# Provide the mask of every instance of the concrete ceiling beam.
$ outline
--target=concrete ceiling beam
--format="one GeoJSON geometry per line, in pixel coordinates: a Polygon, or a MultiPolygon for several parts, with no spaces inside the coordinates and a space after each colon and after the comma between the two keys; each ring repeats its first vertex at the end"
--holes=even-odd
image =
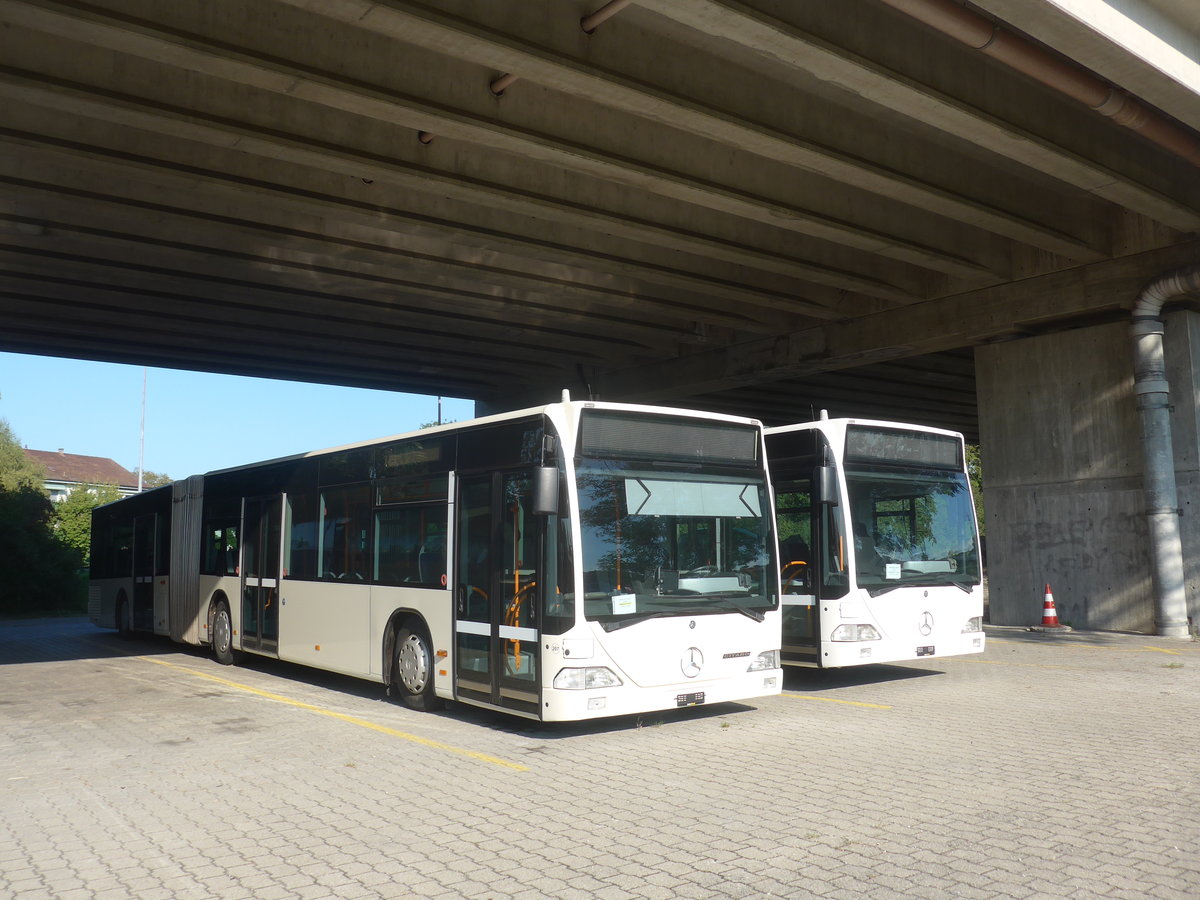
{"type": "MultiPolygon", "coordinates": [[[[406,190],[439,194],[463,202],[503,210],[513,214],[599,232],[676,251],[703,253],[712,258],[830,287],[851,290],[896,301],[912,300],[913,295],[883,280],[819,265],[696,233],[679,230],[547,197],[515,192],[496,185],[462,179],[326,145],[320,147],[281,135],[254,134],[248,128],[202,126],[199,116],[181,111],[164,116],[175,121],[174,135],[194,139],[220,132],[215,144],[353,177],[382,181],[406,190]]],[[[6,86],[13,88],[10,95],[44,107],[106,119],[114,112],[112,103],[92,103],[77,93],[69,101],[61,91],[36,90],[26,78],[23,89],[13,84],[14,75],[0,78],[0,96],[6,86]]],[[[143,109],[140,115],[131,115],[127,104],[124,111],[127,124],[155,131],[157,117],[143,109]]],[[[977,280],[984,269],[962,263],[956,274],[968,273],[977,280]]]]}
{"type": "MultiPolygon", "coordinates": [[[[491,66],[561,90],[579,98],[615,108],[708,139],[736,146],[761,156],[823,176],[1002,235],[1076,259],[1089,260],[1100,257],[1098,249],[1061,232],[870,163],[737,116],[582,60],[423,6],[394,1],[331,7],[306,0],[281,1],[406,42],[416,41],[439,52],[491,66]]],[[[671,17],[691,15],[688,4],[659,0],[641,5],[671,17]]]]}
{"type": "Polygon", "coordinates": [[[1056,272],[1014,284],[983,289],[865,316],[852,321],[823,324],[772,339],[761,339],[719,350],[705,351],[639,368],[597,374],[592,380],[598,395],[605,399],[657,401],[673,396],[712,392],[769,380],[798,377],[980,344],[1006,334],[1022,333],[1076,317],[1131,307],[1141,286],[1155,276],[1193,262],[1200,253],[1200,239],[1086,267],[1056,272]]]}
{"type": "MultiPolygon", "coordinates": [[[[81,115],[149,131],[336,172],[358,178],[371,178],[411,190],[434,191],[469,202],[482,203],[519,213],[620,233],[632,231],[631,238],[655,241],[667,234],[667,246],[679,245],[667,229],[547,196],[535,195],[390,158],[384,159],[325,141],[318,145],[305,138],[205,114],[195,109],[176,109],[134,98],[42,78],[35,73],[0,68],[0,96],[72,115],[81,115]]],[[[671,199],[718,211],[963,279],[989,280],[1003,273],[968,258],[897,237],[829,219],[818,219],[799,209],[716,185],[699,185],[670,194],[671,199]]],[[[800,262],[759,253],[759,265],[786,273],[800,262]]],[[[727,241],[708,241],[718,254],[731,252],[727,241]]],[[[825,273],[817,266],[804,267],[827,281],[839,273],[825,273]]]]}
{"type": "MultiPolygon", "coordinates": [[[[607,180],[655,191],[663,182],[665,173],[652,171],[633,160],[605,154],[540,133],[510,125],[502,119],[435,105],[394,92],[351,83],[226,45],[218,46],[198,36],[162,31],[147,23],[49,1],[36,7],[12,0],[3,17],[15,24],[218,77],[364,116],[477,144],[607,180]]],[[[556,57],[552,72],[526,76],[573,94],[783,163],[1025,243],[1080,260],[1097,259],[1100,250],[1055,229],[909,177],[734,116],[626,79],[615,72],[589,71],[583,62],[556,57]]],[[[508,53],[481,58],[475,52],[481,39],[500,42],[497,35],[423,7],[375,4],[370,28],[434,50],[446,45],[483,63],[506,58],[518,40],[507,37],[508,53]]],[[[362,28],[353,6],[321,6],[322,13],[362,28]]],[[[533,67],[533,48],[525,47],[527,68],[533,67]]],[[[552,55],[543,49],[538,54],[544,59],[552,55]]]]}
{"type": "Polygon", "coordinates": [[[38,252],[7,236],[0,236],[0,258],[14,257],[1,277],[25,281],[33,291],[39,282],[125,299],[130,306],[144,301],[170,312],[186,330],[186,310],[196,305],[207,315],[221,313],[272,331],[275,323],[309,321],[311,332],[327,333],[326,324],[334,322],[381,336],[386,333],[399,342],[414,340],[413,349],[420,349],[423,341],[443,340],[448,347],[458,340],[467,350],[473,340],[491,344],[499,355],[504,344],[516,351],[544,353],[571,359],[608,362],[623,357],[647,356],[654,347],[650,339],[635,340],[628,336],[599,337],[594,324],[590,331],[561,320],[537,322],[524,317],[506,316],[498,305],[470,310],[466,301],[457,313],[452,304],[434,305],[424,291],[412,291],[398,297],[374,298],[276,283],[269,288],[226,277],[192,274],[186,277],[154,265],[86,255],[87,247],[38,252]],[[109,282],[96,277],[97,270],[106,271],[109,282]],[[72,271],[91,278],[70,278],[72,271]],[[304,300],[304,310],[296,309],[299,301],[304,300]]]}
{"type": "MultiPolygon", "coordinates": [[[[99,235],[110,243],[109,251],[131,258],[143,258],[157,250],[178,273],[197,267],[210,271],[226,271],[231,264],[242,263],[248,280],[263,281],[288,268],[303,276],[336,280],[373,277],[396,271],[399,253],[383,246],[369,247],[343,243],[344,252],[330,254],[331,240],[277,235],[265,230],[190,223],[186,241],[165,236],[174,230],[161,220],[139,224],[139,220],[108,210],[106,204],[61,198],[58,203],[42,194],[25,198],[26,189],[9,186],[5,192],[20,199],[21,217],[0,215],[0,222],[31,225],[50,233],[99,235]]],[[[458,283],[475,290],[482,279],[519,296],[542,297],[547,304],[556,300],[564,312],[594,313],[602,318],[615,318],[617,313],[642,325],[675,329],[692,328],[700,321],[746,332],[777,332],[779,321],[774,326],[728,313],[661,298],[653,298],[620,291],[605,293],[598,287],[582,287],[567,281],[555,284],[526,273],[517,273],[437,259],[417,261],[413,269],[424,274],[421,280],[447,288],[458,283]]]]}
{"type": "Polygon", "coordinates": [[[164,215],[231,223],[253,224],[296,232],[310,227],[313,236],[323,236],[335,222],[347,227],[351,239],[356,231],[426,237],[460,246],[477,247],[481,244],[525,258],[545,261],[548,255],[558,263],[591,270],[606,270],[639,283],[659,284],[739,304],[745,313],[755,308],[787,314],[826,317],[847,313],[832,304],[853,304],[853,297],[843,296],[823,302],[810,300],[800,284],[795,292],[757,286],[747,277],[737,282],[716,272],[704,273],[702,262],[683,270],[674,258],[660,263],[620,256],[596,246],[569,246],[551,238],[535,234],[525,237],[515,232],[471,227],[464,222],[415,214],[408,209],[386,208],[382,216],[379,203],[356,203],[343,196],[325,196],[255,180],[238,179],[224,170],[180,171],[163,162],[103,153],[98,148],[69,146],[34,135],[9,135],[3,137],[11,149],[0,155],[0,175],[43,191],[69,193],[83,191],[93,199],[164,215]],[[207,180],[202,195],[193,189],[198,173],[207,180]],[[93,189],[100,183],[105,188],[102,195],[93,189]],[[27,147],[31,153],[16,152],[27,147]]]}
{"type": "Polygon", "coordinates": [[[349,386],[371,389],[436,394],[473,398],[489,396],[495,378],[446,377],[441,373],[424,374],[400,367],[388,368],[382,358],[351,362],[345,367],[329,367],[327,358],[311,357],[306,361],[287,348],[260,345],[250,336],[244,337],[244,343],[233,343],[228,333],[216,348],[211,337],[182,338],[170,331],[147,324],[143,332],[151,341],[137,340],[128,329],[106,327],[112,322],[81,320],[79,328],[56,321],[39,321],[27,318],[28,304],[0,293],[0,315],[20,317],[20,323],[0,336],[0,349],[6,351],[178,369],[349,386]],[[247,352],[236,352],[243,345],[247,352]]]}
{"type": "Polygon", "coordinates": [[[902,113],[927,125],[1051,176],[1107,200],[1183,230],[1195,230],[1200,223],[1200,212],[1084,157],[870,61],[821,40],[737,0],[697,0],[683,4],[670,0],[640,0],[639,5],[694,29],[720,35],[785,66],[799,70],[867,98],[885,108],[902,113]]]}

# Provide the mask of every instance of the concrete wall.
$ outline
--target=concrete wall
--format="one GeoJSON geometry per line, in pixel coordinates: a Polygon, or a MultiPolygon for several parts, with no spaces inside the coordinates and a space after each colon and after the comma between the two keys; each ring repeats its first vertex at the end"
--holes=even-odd
{"type": "MultiPolygon", "coordinates": [[[[990,616],[992,624],[1027,625],[1040,623],[1045,583],[1051,584],[1060,620],[1079,628],[1154,633],[1155,627],[1147,527],[1143,514],[1141,424],[1134,398],[1129,326],[1124,322],[982,347],[976,353],[987,534],[990,616]]],[[[1200,529],[1193,512],[1200,514],[1200,475],[1195,385],[1200,381],[1200,322],[1193,312],[1168,313],[1166,347],[1174,410],[1172,425],[1179,485],[1189,609],[1196,610],[1200,529]]]]}

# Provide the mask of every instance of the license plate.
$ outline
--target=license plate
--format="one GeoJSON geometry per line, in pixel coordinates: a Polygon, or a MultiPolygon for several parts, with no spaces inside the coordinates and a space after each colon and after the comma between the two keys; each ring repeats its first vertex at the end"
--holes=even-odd
{"type": "Polygon", "coordinates": [[[935,646],[922,646],[916,648],[916,657],[932,656],[935,652],[935,646]]]}
{"type": "Polygon", "coordinates": [[[698,693],[683,694],[677,695],[676,699],[677,707],[684,707],[703,704],[705,701],[705,692],[696,692],[698,693]]]}

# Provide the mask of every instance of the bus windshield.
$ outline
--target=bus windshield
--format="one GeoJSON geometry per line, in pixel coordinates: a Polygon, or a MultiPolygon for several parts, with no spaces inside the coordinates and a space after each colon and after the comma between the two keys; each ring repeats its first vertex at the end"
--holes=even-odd
{"type": "Polygon", "coordinates": [[[847,468],[846,477],[858,585],[875,595],[902,585],[954,584],[966,587],[980,582],[979,550],[972,501],[966,475],[959,471],[856,466],[847,468]]]}
{"type": "Polygon", "coordinates": [[[763,477],[756,475],[732,475],[709,472],[632,468],[627,462],[586,460],[579,468],[578,479],[586,618],[610,630],[655,617],[737,612],[758,620],[776,605],[772,575],[774,569],[768,501],[763,477]]]}

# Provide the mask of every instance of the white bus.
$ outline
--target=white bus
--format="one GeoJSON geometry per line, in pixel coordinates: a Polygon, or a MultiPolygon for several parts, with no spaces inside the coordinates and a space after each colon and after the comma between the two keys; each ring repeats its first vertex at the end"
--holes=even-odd
{"type": "Polygon", "coordinates": [[[782,656],[784,664],[838,667],[984,652],[985,648],[980,548],[974,505],[966,470],[963,437],[955,432],[892,422],[823,418],[813,422],[766,429],[768,456],[774,489],[780,549],[783,614],[782,656]]]}
{"type": "Polygon", "coordinates": [[[575,720],[747,699],[781,691],[779,573],[762,425],[755,420],[668,409],[568,401],[562,403],[201,475],[101,507],[93,515],[92,619],[100,626],[165,634],[180,642],[209,645],[222,664],[248,652],[381,682],[411,709],[431,709],[450,699],[546,721],[575,720]]]}

